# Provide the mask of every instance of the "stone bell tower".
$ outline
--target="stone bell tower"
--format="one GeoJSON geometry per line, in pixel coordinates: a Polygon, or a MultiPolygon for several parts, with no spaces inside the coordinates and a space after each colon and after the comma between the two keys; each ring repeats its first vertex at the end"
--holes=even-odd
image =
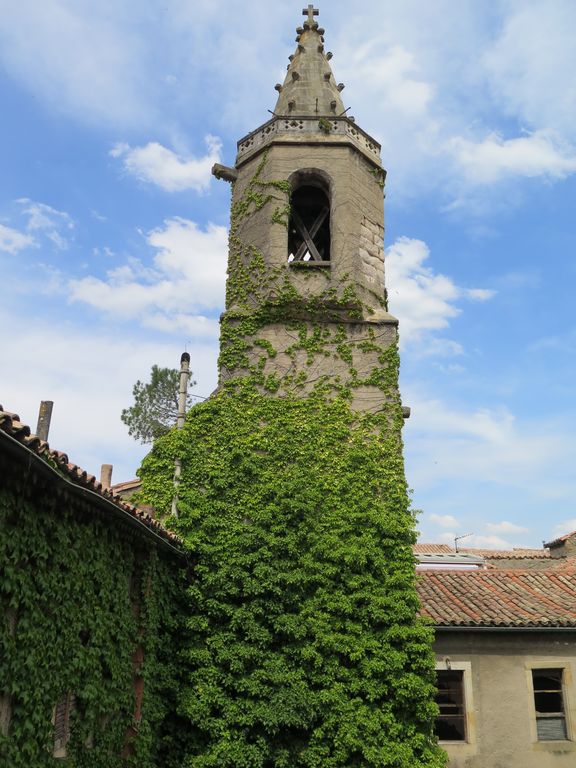
{"type": "Polygon", "coordinates": [[[319,385],[336,391],[348,386],[355,411],[380,411],[383,401],[383,352],[397,341],[397,321],[387,311],[384,282],[384,231],[383,192],[385,176],[380,157],[380,145],[350,118],[340,95],[344,87],[336,82],[329,63],[333,55],[325,50],[324,31],[315,19],[319,12],[311,4],[303,12],[305,20],[297,30],[297,48],[291,58],[284,83],[275,86],[279,94],[272,118],[239,141],[235,167],[214,166],[213,173],[233,183],[231,226],[226,309],[222,317],[220,385],[241,376],[257,376],[262,387],[278,394],[295,393],[305,396],[319,385]]]}
{"type": "Polygon", "coordinates": [[[239,141],[235,167],[214,166],[215,175],[232,183],[227,292],[221,327],[218,392],[191,411],[181,431],[157,442],[142,475],[147,499],[168,508],[175,452],[181,460],[177,524],[194,561],[194,599],[188,602],[190,631],[182,638],[187,662],[181,710],[199,737],[181,742],[188,753],[178,764],[237,765],[442,767],[446,764],[433,739],[433,663],[431,631],[419,622],[412,545],[415,539],[402,458],[402,409],[398,389],[397,321],[387,312],[384,285],[383,222],[383,176],[378,143],[357,126],[344,106],[313,6],[307,7],[297,43],[271,119],[239,141]]]}

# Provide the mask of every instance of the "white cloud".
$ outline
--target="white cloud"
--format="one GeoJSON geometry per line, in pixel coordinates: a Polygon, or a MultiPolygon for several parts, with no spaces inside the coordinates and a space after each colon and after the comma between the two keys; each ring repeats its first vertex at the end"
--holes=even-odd
{"type": "Polygon", "coordinates": [[[474,534],[464,540],[459,544],[459,548],[468,548],[491,549],[507,550],[513,548],[513,544],[508,540],[495,535],[490,535],[474,534]]]}
{"type": "Polygon", "coordinates": [[[529,532],[529,529],[523,526],[518,525],[508,521],[502,521],[497,523],[487,523],[486,528],[493,533],[514,534],[521,534],[529,532]]]}
{"type": "MultiPolygon", "coordinates": [[[[386,250],[386,282],[388,289],[391,312],[400,319],[400,337],[402,342],[419,340],[423,334],[448,327],[450,320],[456,317],[461,311],[456,304],[457,299],[468,298],[486,300],[492,296],[494,292],[483,289],[463,289],[456,285],[451,278],[434,272],[432,268],[424,265],[430,254],[428,246],[421,240],[400,237],[386,250]]],[[[455,342],[446,342],[439,351],[444,353],[461,354],[463,349],[455,342]]]]}
{"type": "Polygon", "coordinates": [[[223,306],[227,255],[227,228],[210,224],[204,231],[192,221],[180,218],[165,220],[164,226],[147,233],[147,242],[155,251],[152,266],[146,266],[136,259],[130,259],[126,263],[108,271],[105,280],[93,276],[69,281],[70,298],[125,319],[136,319],[145,325],[166,331],[185,330],[190,333],[198,333],[202,336],[215,334],[218,325],[204,317],[203,313],[218,310],[223,306]]]}
{"type": "Polygon", "coordinates": [[[21,198],[16,201],[22,206],[22,214],[27,217],[27,222],[26,227],[28,232],[41,234],[49,240],[61,251],[69,247],[69,239],[62,234],[62,231],[66,232],[71,232],[74,228],[74,223],[68,213],[56,209],[46,204],[33,201],[27,198],[21,198]]]}
{"type": "MultiPolygon", "coordinates": [[[[447,404],[438,398],[422,397],[416,392],[403,392],[403,400],[411,405],[412,414],[405,427],[405,439],[408,452],[407,461],[410,472],[410,484],[418,490],[453,484],[471,489],[488,484],[495,489],[520,489],[522,493],[529,487],[532,501],[537,498],[547,503],[554,503],[572,492],[567,473],[576,456],[576,448],[570,430],[563,426],[561,418],[557,423],[518,421],[510,410],[504,407],[489,409],[461,409],[447,404]]],[[[474,507],[475,499],[470,499],[470,505],[474,507]]]]}
{"type": "Polygon", "coordinates": [[[210,180],[210,173],[213,164],[220,161],[221,144],[220,140],[213,136],[207,136],[205,140],[208,148],[208,153],[200,158],[184,158],[156,142],[151,142],[144,146],[132,148],[127,144],[117,144],[110,152],[111,156],[122,159],[124,169],[141,181],[154,184],[169,192],[176,192],[191,189],[202,191],[208,188],[210,180]]]}
{"type": "MultiPolygon", "coordinates": [[[[426,343],[418,346],[417,351],[417,355],[421,358],[425,357],[448,358],[464,355],[464,348],[460,343],[446,338],[427,338],[426,343]]],[[[451,365],[455,370],[462,371],[464,367],[451,365]]],[[[410,351],[414,354],[414,348],[410,351]]],[[[401,328],[401,336],[403,334],[401,328]]]]}
{"type": "Polygon", "coordinates": [[[336,66],[363,109],[358,122],[383,142],[383,164],[389,168],[394,195],[413,195],[426,190],[444,198],[452,198],[456,187],[460,205],[484,215],[495,205],[514,205],[515,197],[508,195],[504,199],[486,195],[486,186],[511,180],[518,189],[526,178],[543,177],[553,181],[564,178],[576,170],[576,88],[570,74],[576,70],[576,52],[571,31],[576,27],[576,7],[571,0],[556,0],[552,5],[532,0],[521,3],[509,0],[488,11],[480,4],[437,0],[432,9],[419,0],[410,0],[395,6],[371,8],[373,35],[367,37],[365,24],[346,23],[345,30],[337,29],[336,66]],[[472,200],[469,193],[477,188],[481,200],[472,200]]]}
{"type": "Polygon", "coordinates": [[[576,70],[576,48],[574,44],[573,31],[576,27],[576,7],[571,0],[556,0],[552,3],[543,3],[538,0],[525,0],[521,2],[509,2],[505,3],[498,35],[487,43],[480,65],[487,75],[492,94],[508,114],[516,116],[534,126],[556,129],[574,137],[574,128],[576,124],[576,88],[571,74],[576,70]]]}
{"type": "MultiPolygon", "coordinates": [[[[571,0],[503,2],[488,10],[480,3],[437,0],[432,7],[423,0],[384,5],[369,2],[370,31],[360,17],[352,20],[343,0],[334,0],[321,16],[327,28],[327,44],[335,50],[334,73],[349,86],[359,123],[383,141],[385,165],[389,167],[395,195],[416,193],[424,188],[450,196],[455,182],[483,186],[491,181],[544,175],[555,180],[573,172],[571,145],[576,143],[576,88],[570,75],[576,68],[572,31],[576,26],[576,8],[571,0]],[[530,136],[499,139],[504,124],[527,126],[530,136]],[[491,172],[482,167],[487,156],[491,172]],[[447,162],[456,152],[457,164],[447,162]]],[[[24,0],[5,4],[0,19],[0,59],[6,71],[55,108],[71,113],[78,119],[106,121],[112,125],[161,130],[173,141],[190,132],[202,112],[202,127],[237,135],[255,127],[254,116],[275,105],[271,87],[276,77],[264,61],[281,70],[278,50],[290,53],[294,44],[287,35],[295,17],[283,4],[271,5],[262,19],[256,0],[246,0],[241,10],[216,3],[169,0],[167,14],[159,0],[150,0],[146,12],[136,13],[131,2],[71,0],[24,0]],[[259,57],[249,55],[256,38],[259,42],[259,57]],[[225,56],[213,57],[213,50],[227,51],[225,56]]],[[[145,180],[183,189],[191,161],[157,144],[126,151],[147,153],[137,159],[137,170],[145,180]],[[172,168],[165,176],[160,165],[165,159],[172,168]]]]}
{"type": "Polygon", "coordinates": [[[549,538],[559,537],[571,533],[576,530],[576,518],[571,518],[565,520],[559,524],[554,527],[554,536],[549,538]]]}
{"type": "Polygon", "coordinates": [[[135,32],[144,30],[142,24],[134,24],[134,10],[130,4],[102,0],[98,3],[66,0],[20,0],[16,3],[3,3],[0,18],[0,59],[5,70],[53,108],[72,114],[79,119],[104,121],[115,125],[139,125],[150,114],[143,95],[149,92],[154,82],[147,82],[143,41],[135,32]]]}
{"type": "Polygon", "coordinates": [[[472,300],[479,301],[484,301],[488,300],[496,295],[496,291],[489,289],[467,289],[465,292],[466,297],[472,300]]]}
{"type": "Polygon", "coordinates": [[[548,177],[554,179],[562,179],[576,171],[576,149],[559,141],[544,131],[536,131],[530,135],[506,140],[496,133],[492,133],[481,141],[477,142],[460,137],[451,138],[447,145],[448,150],[453,156],[457,165],[468,181],[481,185],[489,185],[513,177],[548,177]]]}
{"type": "Polygon", "coordinates": [[[210,318],[200,315],[190,315],[183,313],[164,314],[160,313],[151,313],[142,317],[142,326],[161,331],[170,334],[183,334],[187,338],[201,339],[205,338],[214,341],[218,338],[219,330],[219,320],[214,318],[210,318]]]}
{"type": "MultiPolygon", "coordinates": [[[[40,400],[47,399],[55,401],[50,436],[50,445],[69,454],[70,459],[97,476],[102,463],[114,463],[114,482],[133,478],[141,459],[150,449],[132,440],[120,418],[120,411],[131,404],[133,383],[138,379],[148,381],[152,364],[177,368],[184,344],[177,341],[177,335],[159,340],[149,332],[140,333],[125,329],[121,335],[116,329],[97,328],[93,324],[67,323],[60,317],[59,323],[29,312],[19,317],[0,312],[0,334],[3,340],[3,353],[11,364],[2,377],[0,404],[19,414],[26,423],[35,428],[40,400]],[[30,360],[33,360],[34,376],[30,375],[30,360]]],[[[208,396],[216,385],[216,368],[217,346],[209,340],[196,340],[191,355],[191,366],[197,385],[193,391],[200,396],[208,396]]]]}
{"type": "Polygon", "coordinates": [[[387,107],[393,110],[395,114],[414,120],[428,115],[428,109],[434,94],[434,87],[425,80],[419,68],[414,54],[401,45],[388,46],[380,39],[374,38],[368,42],[355,48],[347,59],[346,64],[350,69],[354,69],[356,77],[361,78],[371,92],[383,95],[387,103],[387,107]]]}
{"type": "MultiPolygon", "coordinates": [[[[507,539],[494,535],[487,535],[471,533],[470,535],[458,539],[457,545],[459,550],[474,549],[488,549],[503,550],[512,549],[513,545],[507,539]]],[[[451,532],[445,532],[436,537],[437,542],[449,544],[454,549],[456,539],[458,534],[451,532]]]]}
{"type": "Polygon", "coordinates": [[[446,528],[456,528],[460,525],[458,519],[451,515],[440,515],[432,513],[428,518],[431,522],[441,527],[446,528]]]}
{"type": "Polygon", "coordinates": [[[35,238],[30,235],[19,231],[10,227],[0,224],[0,251],[4,251],[13,255],[26,248],[35,246],[36,244],[35,238]]]}

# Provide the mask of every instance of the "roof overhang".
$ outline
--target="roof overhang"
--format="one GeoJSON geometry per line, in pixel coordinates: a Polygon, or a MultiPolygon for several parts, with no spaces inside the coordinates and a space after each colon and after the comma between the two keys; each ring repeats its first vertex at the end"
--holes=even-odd
{"type": "Polygon", "coordinates": [[[85,500],[99,510],[128,526],[133,530],[154,543],[160,548],[182,558],[187,556],[185,550],[172,543],[127,510],[105,497],[88,488],[76,484],[69,478],[62,474],[36,453],[4,431],[0,429],[0,442],[6,450],[19,461],[25,462],[29,467],[33,467],[36,472],[50,482],[61,484],[71,496],[85,500]]]}

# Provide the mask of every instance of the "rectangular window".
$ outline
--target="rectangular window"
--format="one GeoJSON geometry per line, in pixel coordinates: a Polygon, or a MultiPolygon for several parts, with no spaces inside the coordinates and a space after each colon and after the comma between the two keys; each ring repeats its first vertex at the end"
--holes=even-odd
{"type": "Polygon", "coordinates": [[[464,692],[464,674],[462,670],[437,670],[437,691],[436,702],[440,710],[436,720],[435,731],[437,738],[441,741],[466,741],[466,726],[464,692]]]}
{"type": "Polygon", "coordinates": [[[67,745],[70,739],[70,717],[75,705],[75,697],[70,691],[62,696],[55,706],[53,715],[54,735],[53,756],[60,758],[66,757],[67,745]]]}
{"type": "Polygon", "coordinates": [[[536,717],[537,735],[538,741],[564,740],[568,738],[567,731],[562,680],[563,676],[563,669],[543,668],[532,670],[532,677],[536,717]]]}
{"type": "Polygon", "coordinates": [[[11,696],[7,693],[0,693],[0,735],[7,737],[10,729],[11,715],[11,696]]]}

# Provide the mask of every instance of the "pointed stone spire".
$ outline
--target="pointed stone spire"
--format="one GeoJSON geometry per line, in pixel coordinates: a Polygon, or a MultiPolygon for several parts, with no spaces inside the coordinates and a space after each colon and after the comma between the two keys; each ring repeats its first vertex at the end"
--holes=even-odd
{"type": "Polygon", "coordinates": [[[319,14],[312,4],[302,11],[307,18],[302,27],[297,28],[297,38],[298,46],[295,53],[290,59],[287,75],[283,85],[276,85],[279,95],[274,113],[279,116],[307,116],[332,117],[342,115],[344,108],[340,93],[343,87],[337,84],[329,64],[330,54],[325,54],[323,32],[313,17],[319,14]]]}

